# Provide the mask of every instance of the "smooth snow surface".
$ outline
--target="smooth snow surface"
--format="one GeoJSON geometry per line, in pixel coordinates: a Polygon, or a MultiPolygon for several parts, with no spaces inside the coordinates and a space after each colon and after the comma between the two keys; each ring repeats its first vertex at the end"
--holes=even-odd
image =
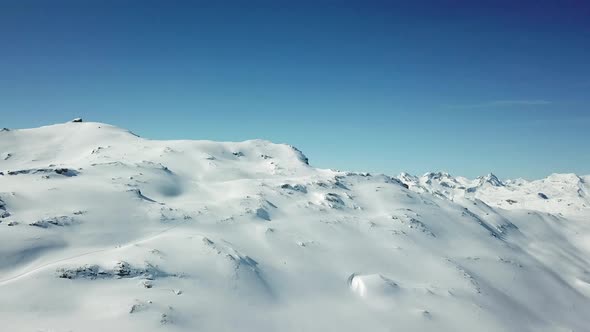
{"type": "Polygon", "coordinates": [[[537,181],[501,181],[492,174],[472,180],[441,173],[428,173],[421,177],[405,174],[395,177],[317,169],[309,166],[303,153],[290,146],[255,140],[237,143],[202,141],[155,141],[141,138],[125,130],[101,123],[73,122],[40,128],[0,131],[0,331],[507,331],[590,331],[590,177],[559,173],[537,181]]]}

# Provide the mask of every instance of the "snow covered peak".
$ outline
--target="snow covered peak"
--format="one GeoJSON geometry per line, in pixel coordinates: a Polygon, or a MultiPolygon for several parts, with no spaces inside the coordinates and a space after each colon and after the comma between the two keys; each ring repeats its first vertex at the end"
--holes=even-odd
{"type": "Polygon", "coordinates": [[[259,176],[263,174],[272,175],[284,172],[299,172],[308,167],[308,158],[297,148],[284,144],[277,144],[263,140],[252,140],[241,142],[220,142],[189,140],[161,141],[145,139],[140,137],[128,130],[102,123],[71,121],[70,122],[31,129],[20,129],[3,133],[0,142],[0,150],[10,154],[10,157],[0,163],[0,169],[12,170],[28,167],[46,167],[50,165],[73,168],[84,168],[94,165],[117,161],[123,163],[138,164],[147,159],[155,160],[178,172],[189,173],[194,177],[209,175],[213,178],[223,178],[231,174],[226,168],[238,167],[241,171],[239,176],[259,176]]]}
{"type": "Polygon", "coordinates": [[[545,181],[550,182],[559,183],[563,183],[576,184],[583,183],[584,181],[581,177],[573,173],[562,173],[564,174],[553,173],[546,178],[545,181]]]}
{"type": "Polygon", "coordinates": [[[487,174],[487,175],[480,177],[477,178],[478,182],[478,186],[482,186],[486,184],[489,184],[495,187],[500,187],[505,185],[492,173],[487,174]]]}
{"type": "Polygon", "coordinates": [[[425,173],[422,177],[429,179],[435,179],[450,178],[451,176],[449,173],[441,171],[437,171],[439,172],[429,172],[425,173]]]}
{"type": "Polygon", "coordinates": [[[455,180],[449,173],[440,171],[438,172],[428,172],[423,175],[420,180],[421,182],[425,183],[430,184],[434,181],[438,182],[439,183],[451,183],[456,182],[455,180]]]}
{"type": "Polygon", "coordinates": [[[429,172],[418,178],[406,173],[401,173],[397,178],[413,191],[420,193],[429,193],[439,198],[452,200],[465,199],[481,200],[487,204],[509,209],[532,209],[545,212],[563,214],[577,214],[590,208],[590,187],[583,177],[573,174],[553,174],[543,179],[532,181],[521,179],[501,181],[494,173],[471,180],[461,177],[454,177],[445,172],[429,172]]]}
{"type": "Polygon", "coordinates": [[[525,185],[530,182],[522,178],[517,178],[515,179],[508,179],[504,181],[504,184],[507,186],[521,186],[525,185]]]}
{"type": "Polygon", "coordinates": [[[450,188],[452,189],[464,186],[459,180],[448,173],[439,171],[440,172],[429,172],[424,174],[420,179],[420,183],[427,186],[432,186],[436,187],[441,186],[444,188],[450,188]]]}
{"type": "Polygon", "coordinates": [[[405,172],[403,172],[398,175],[398,179],[407,184],[417,184],[419,180],[419,178],[418,177],[405,172]]]}

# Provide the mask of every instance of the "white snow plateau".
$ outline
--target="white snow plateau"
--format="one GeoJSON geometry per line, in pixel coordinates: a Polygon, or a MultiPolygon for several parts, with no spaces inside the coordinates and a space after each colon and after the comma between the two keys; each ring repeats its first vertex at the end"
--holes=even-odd
{"type": "Polygon", "coordinates": [[[416,176],[403,173],[396,177],[313,168],[302,152],[291,146],[260,140],[234,142],[149,140],[108,124],[77,121],[31,129],[0,131],[0,331],[373,331],[590,331],[590,176],[558,173],[537,181],[501,180],[492,174],[472,180],[440,172],[416,176]]]}

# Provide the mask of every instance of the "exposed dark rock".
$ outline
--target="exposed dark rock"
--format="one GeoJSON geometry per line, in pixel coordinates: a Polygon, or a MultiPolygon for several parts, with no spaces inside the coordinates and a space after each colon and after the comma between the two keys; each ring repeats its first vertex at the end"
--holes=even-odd
{"type": "Polygon", "coordinates": [[[97,265],[87,265],[71,268],[61,268],[57,269],[57,277],[67,279],[115,279],[140,277],[150,281],[161,277],[175,277],[178,275],[167,273],[148,263],[144,267],[140,268],[133,267],[128,263],[123,261],[115,262],[115,266],[111,269],[104,269],[97,265]]]}
{"type": "Polygon", "coordinates": [[[284,184],[280,186],[282,187],[280,188],[288,190],[296,191],[304,193],[307,193],[307,189],[304,185],[298,184],[293,185],[289,184],[284,184]]]}
{"type": "Polygon", "coordinates": [[[327,193],[324,197],[324,199],[328,202],[328,206],[332,208],[340,208],[344,206],[345,204],[344,202],[338,194],[334,193],[327,193]]]}
{"type": "Polygon", "coordinates": [[[165,313],[162,313],[161,316],[160,323],[164,325],[171,323],[172,323],[172,321],[169,315],[165,313]]]}
{"type": "Polygon", "coordinates": [[[0,218],[6,218],[10,216],[11,214],[7,211],[5,202],[1,199],[0,200],[0,218]]]}
{"type": "Polygon", "coordinates": [[[400,223],[405,225],[411,229],[415,229],[427,235],[432,237],[436,237],[436,235],[430,230],[428,226],[421,221],[413,217],[409,216],[405,214],[401,216],[392,216],[392,219],[400,222],[400,223]]]}
{"type": "Polygon", "coordinates": [[[142,194],[142,192],[138,189],[134,188],[136,189],[130,189],[126,191],[132,193],[140,199],[153,203],[158,203],[158,202],[142,194]]]}
{"type": "Polygon", "coordinates": [[[58,278],[71,279],[85,278],[86,279],[96,279],[99,277],[106,276],[109,274],[103,270],[97,265],[86,265],[80,267],[69,269],[63,268],[57,269],[57,274],[58,278]]]}
{"type": "Polygon", "coordinates": [[[494,226],[490,225],[476,214],[472,212],[466,207],[462,212],[462,216],[472,217],[476,222],[490,233],[494,237],[498,239],[503,240],[506,233],[510,230],[516,230],[519,228],[506,219],[504,224],[498,226],[494,226]]]}
{"type": "Polygon", "coordinates": [[[270,216],[267,210],[263,208],[257,208],[255,212],[257,217],[264,220],[269,221],[271,220],[270,216]]]}
{"type": "Polygon", "coordinates": [[[449,173],[445,172],[439,172],[428,172],[422,176],[428,179],[426,182],[429,183],[429,180],[440,180],[444,178],[448,178],[447,179],[451,178],[451,176],[449,173]]]}
{"type": "Polygon", "coordinates": [[[367,172],[346,172],[345,175],[348,176],[354,176],[367,177],[371,177],[371,174],[367,172]]]}
{"type": "Polygon", "coordinates": [[[478,178],[480,186],[486,183],[490,184],[497,187],[504,186],[504,185],[497,177],[497,176],[492,173],[489,173],[488,175],[481,177],[478,178]]]}
{"type": "Polygon", "coordinates": [[[96,154],[101,153],[99,152],[105,148],[101,146],[98,146],[98,147],[92,150],[91,153],[92,154],[96,154]]]}
{"type": "Polygon", "coordinates": [[[133,304],[130,309],[129,312],[131,314],[141,311],[145,310],[147,308],[147,304],[145,303],[135,303],[137,304],[133,304]]]}
{"type": "Polygon", "coordinates": [[[72,170],[65,168],[60,168],[53,170],[58,174],[68,176],[73,176],[72,170]]]}
{"type": "Polygon", "coordinates": [[[293,146],[289,145],[297,154],[300,161],[301,161],[307,165],[309,165],[309,159],[304,155],[302,151],[297,148],[293,146]]]}
{"type": "Polygon", "coordinates": [[[28,169],[12,171],[8,171],[7,174],[12,176],[16,175],[31,174],[46,174],[55,173],[63,176],[70,177],[76,176],[80,173],[79,172],[75,170],[66,168],[59,168],[55,169],[51,168],[40,168],[36,169],[28,169]]]}
{"type": "Polygon", "coordinates": [[[30,226],[34,226],[43,228],[47,228],[53,225],[54,226],[61,226],[59,227],[71,225],[75,223],[75,221],[72,217],[66,216],[57,216],[59,217],[54,217],[42,219],[29,224],[30,226]]]}
{"type": "Polygon", "coordinates": [[[131,131],[127,131],[128,133],[134,136],[139,138],[140,136],[135,133],[131,131]]]}

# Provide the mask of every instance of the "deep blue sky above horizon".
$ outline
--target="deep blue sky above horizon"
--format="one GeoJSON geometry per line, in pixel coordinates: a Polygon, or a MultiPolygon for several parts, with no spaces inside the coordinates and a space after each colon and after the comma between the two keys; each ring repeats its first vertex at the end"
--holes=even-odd
{"type": "Polygon", "coordinates": [[[583,1],[415,1],[262,1],[62,1],[0,0],[0,127],[26,128],[66,121],[75,117],[117,125],[153,139],[186,139],[239,140],[260,138],[292,144],[304,151],[314,166],[394,174],[404,171],[420,174],[435,169],[472,177],[492,171],[500,177],[540,178],[554,172],[590,173],[590,4],[583,1]]]}

